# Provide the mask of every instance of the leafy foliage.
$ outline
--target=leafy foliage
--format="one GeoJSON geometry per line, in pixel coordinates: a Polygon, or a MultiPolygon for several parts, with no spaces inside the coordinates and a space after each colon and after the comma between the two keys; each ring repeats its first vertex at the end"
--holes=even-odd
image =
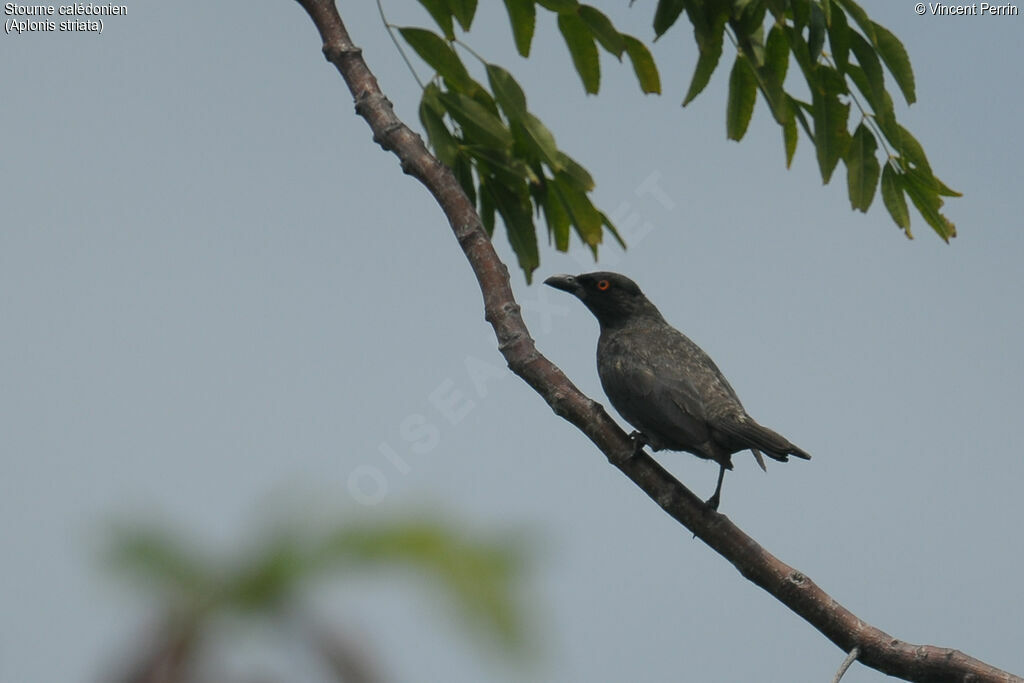
{"type": "MultiPolygon", "coordinates": [[[[785,163],[791,165],[802,128],[812,143],[823,181],[828,183],[840,161],[846,168],[851,207],[866,213],[880,186],[884,204],[897,225],[911,237],[907,197],[943,241],[955,236],[955,227],[941,212],[944,196],[960,196],[935,177],[919,142],[897,121],[892,99],[886,87],[887,70],[908,105],[916,100],[915,81],[908,55],[899,38],[870,18],[854,0],[658,0],[653,16],[654,41],[664,37],[684,16],[689,19],[699,53],[682,105],[688,104],[705,89],[722,59],[727,42],[735,47],[726,106],[726,135],[736,141],[746,134],[759,93],[782,131],[785,163]],[[786,88],[790,60],[795,61],[809,94],[809,103],[786,88]]],[[[437,73],[424,91],[419,114],[430,143],[440,159],[451,167],[468,195],[477,203],[486,230],[493,235],[497,215],[502,219],[509,241],[528,280],[540,262],[534,217],[543,212],[550,242],[560,251],[568,250],[572,232],[596,254],[606,227],[621,244],[613,225],[588,197],[595,184],[588,172],[558,147],[552,132],[529,110],[523,90],[508,71],[477,56],[487,75],[486,85],[473,78],[459,56],[461,50],[477,55],[454,36],[456,25],[469,32],[477,4],[468,0],[420,0],[442,33],[405,27],[398,30],[412,49],[437,73]]],[[[601,80],[601,49],[621,62],[624,56],[630,60],[642,93],[661,93],[658,65],[643,41],[618,31],[609,18],[596,7],[573,0],[504,0],[516,49],[523,57],[529,56],[539,8],[553,17],[586,93],[598,94],[601,80]]]]}
{"type": "Polygon", "coordinates": [[[516,596],[516,586],[522,573],[523,553],[518,543],[469,539],[444,523],[422,520],[348,524],[313,535],[295,530],[274,535],[240,558],[212,558],[166,532],[149,528],[135,528],[119,531],[107,557],[116,569],[143,580],[163,594],[173,612],[189,614],[193,621],[228,612],[277,614],[312,580],[329,576],[348,576],[365,569],[408,568],[439,586],[473,631],[487,632],[495,642],[513,651],[526,642],[521,607],[516,596]]]}

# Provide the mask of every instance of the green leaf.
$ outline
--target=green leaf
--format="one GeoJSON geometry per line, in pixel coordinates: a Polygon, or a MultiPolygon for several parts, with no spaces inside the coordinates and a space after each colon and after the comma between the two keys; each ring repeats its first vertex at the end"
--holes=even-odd
{"type": "Polygon", "coordinates": [[[585,193],[574,184],[563,171],[555,175],[552,186],[567,210],[577,233],[585,243],[593,249],[601,242],[603,221],[600,213],[593,205],[585,193]]]}
{"type": "Polygon", "coordinates": [[[449,167],[453,166],[458,150],[458,144],[444,123],[442,118],[424,99],[421,103],[419,110],[420,119],[427,134],[428,140],[435,155],[443,163],[449,167]]]}
{"type": "Polygon", "coordinates": [[[492,64],[487,64],[486,69],[491,89],[497,102],[507,118],[511,121],[521,120],[527,114],[525,93],[511,74],[500,66],[492,64]]]}
{"type": "Polygon", "coordinates": [[[902,187],[898,176],[890,163],[886,163],[882,171],[881,182],[881,193],[884,205],[897,225],[904,230],[908,238],[914,237],[910,231],[910,220],[909,213],[902,187]]]}
{"type": "Polygon", "coordinates": [[[580,18],[586,23],[593,35],[606,51],[620,59],[625,48],[623,37],[606,15],[590,5],[582,5],[578,12],[580,18]]]}
{"type": "Polygon", "coordinates": [[[943,201],[931,185],[931,175],[924,176],[919,169],[914,169],[901,176],[903,186],[907,194],[924,219],[947,244],[949,239],[956,236],[955,225],[944,216],[939,210],[943,205],[943,201]]]}
{"type": "MultiPolygon", "coordinates": [[[[849,33],[849,44],[863,72],[868,84],[868,90],[863,92],[868,99],[877,117],[884,122],[895,122],[895,117],[891,100],[885,88],[883,69],[874,48],[856,31],[852,30],[849,33]]],[[[861,88],[859,81],[854,77],[854,82],[861,88]]]]}
{"type": "Polygon", "coordinates": [[[814,70],[815,66],[809,58],[809,49],[800,32],[791,26],[785,25],[784,29],[791,51],[807,81],[809,87],[813,87],[812,85],[816,77],[814,70]]]}
{"type": "Polygon", "coordinates": [[[572,13],[576,12],[579,6],[577,0],[536,0],[536,3],[546,8],[546,9],[560,13],[572,13]]]}
{"type": "Polygon", "coordinates": [[[595,183],[592,177],[586,169],[572,158],[560,151],[558,151],[558,158],[564,172],[563,177],[574,184],[582,191],[588,192],[594,189],[595,183]]]}
{"type": "Polygon", "coordinates": [[[915,85],[915,80],[909,57],[901,41],[886,28],[872,21],[876,38],[875,42],[879,53],[902,92],[908,105],[916,102],[915,85]]]}
{"type": "Polygon", "coordinates": [[[798,138],[798,133],[795,116],[791,115],[783,124],[783,130],[784,144],[786,159],[786,168],[790,168],[796,150],[798,138]]]}
{"type": "Polygon", "coordinates": [[[923,171],[928,176],[932,176],[932,170],[923,148],[914,136],[902,125],[897,124],[898,135],[889,140],[899,152],[906,172],[915,169],[923,171]]]}
{"type": "Polygon", "coordinates": [[[623,34],[623,38],[626,52],[632,62],[633,68],[643,93],[648,94],[652,93],[661,94],[661,89],[659,73],[651,53],[643,43],[634,37],[623,34]]]}
{"type": "Polygon", "coordinates": [[[512,134],[500,119],[483,105],[474,100],[459,93],[441,93],[440,98],[452,118],[459,123],[468,142],[501,149],[510,148],[513,143],[512,134]]]}
{"type": "Polygon", "coordinates": [[[479,186],[479,202],[481,222],[489,238],[493,238],[493,234],[495,225],[495,208],[491,193],[488,184],[482,177],[479,186]]]}
{"type": "Polygon", "coordinates": [[[738,141],[743,138],[749,124],[757,94],[757,82],[749,61],[743,54],[738,54],[730,74],[726,124],[727,124],[727,138],[738,141]]]}
{"type": "Polygon", "coordinates": [[[789,53],[789,46],[782,28],[776,25],[770,31],[764,48],[764,63],[760,69],[761,77],[760,82],[764,95],[777,122],[783,124],[792,117],[789,111],[784,89],[784,83],[788,69],[789,53]]]}
{"type": "Polygon", "coordinates": [[[714,26],[706,30],[706,40],[699,41],[700,53],[689,88],[683,102],[684,107],[695,98],[707,85],[713,72],[716,68],[722,52],[723,44],[723,34],[727,16],[721,13],[716,17],[714,26]]]}
{"type": "Polygon", "coordinates": [[[535,227],[531,207],[525,185],[521,185],[515,190],[501,183],[490,183],[488,186],[497,211],[503,218],[509,243],[517,257],[518,264],[523,271],[528,284],[532,278],[532,273],[539,265],[539,252],[535,227]]]}
{"type": "Polygon", "coordinates": [[[477,0],[447,0],[450,8],[464,31],[469,31],[474,17],[477,5],[477,0]]]}
{"type": "Polygon", "coordinates": [[[733,10],[730,24],[742,44],[743,39],[757,37],[756,43],[763,43],[763,27],[766,10],[764,3],[758,0],[736,0],[733,4],[733,10]]]}
{"type": "Polygon", "coordinates": [[[571,222],[567,209],[557,194],[551,187],[547,186],[544,190],[541,204],[550,236],[554,237],[555,248],[559,251],[564,252],[568,251],[570,234],[571,222]]]}
{"type": "Polygon", "coordinates": [[[442,30],[446,39],[451,40],[455,39],[452,16],[447,0],[419,0],[420,4],[426,9],[437,24],[442,30]]]}
{"type": "Polygon", "coordinates": [[[585,22],[574,14],[558,14],[558,26],[569,50],[575,67],[580,76],[587,94],[596,94],[599,88],[600,78],[600,68],[597,48],[593,35],[585,22]]]}
{"type": "Polygon", "coordinates": [[[845,73],[848,61],[849,47],[849,29],[845,13],[838,7],[834,7],[832,13],[832,19],[828,26],[829,43],[831,48],[833,60],[840,73],[845,73]]]}
{"type": "Polygon", "coordinates": [[[457,54],[445,40],[431,31],[412,27],[399,27],[399,31],[404,39],[425,62],[454,87],[463,92],[470,92],[475,85],[457,54]]]}
{"type": "Polygon", "coordinates": [[[830,0],[821,0],[821,8],[825,22],[826,26],[831,26],[832,20],[832,15],[831,4],[830,0]]]}
{"type": "Polygon", "coordinates": [[[476,162],[479,177],[490,176],[500,182],[510,186],[516,186],[526,182],[533,182],[537,180],[536,175],[522,159],[516,158],[505,151],[474,145],[466,147],[466,151],[476,162]]]}
{"type": "Polygon", "coordinates": [[[533,36],[535,28],[535,5],[533,0],[504,0],[511,26],[516,47],[519,54],[524,57],[529,56],[533,36]]]}
{"type": "Polygon", "coordinates": [[[814,128],[814,141],[823,182],[827,184],[838,161],[844,155],[849,139],[847,128],[847,121],[849,113],[849,104],[840,103],[839,96],[845,87],[841,76],[831,69],[821,64],[818,69],[818,81],[812,89],[814,128]]]}
{"type": "Polygon", "coordinates": [[[810,14],[811,0],[792,0],[790,3],[790,9],[792,16],[793,23],[792,27],[799,33],[809,24],[810,18],[810,14]]]}
{"type": "Polygon", "coordinates": [[[810,61],[812,64],[817,62],[821,57],[826,35],[826,21],[823,13],[820,7],[816,4],[811,4],[810,11],[809,29],[808,38],[808,52],[810,61]]]}
{"type": "Polygon", "coordinates": [[[876,38],[874,30],[874,24],[860,6],[853,0],[836,0],[837,4],[841,5],[857,24],[872,43],[876,43],[876,38]]]}
{"type": "Polygon", "coordinates": [[[658,4],[655,11],[653,22],[653,28],[655,32],[655,40],[665,33],[676,21],[684,8],[684,4],[683,0],[659,0],[658,4]]]}
{"type": "Polygon", "coordinates": [[[613,237],[623,250],[628,247],[616,228],[607,215],[600,211],[600,213],[604,227],[611,233],[613,237]]]}
{"type": "Polygon", "coordinates": [[[813,141],[814,135],[812,130],[805,116],[805,110],[810,113],[814,113],[811,105],[807,103],[792,97],[787,94],[787,101],[793,114],[809,138],[813,141]]]}
{"type": "Polygon", "coordinates": [[[539,119],[530,113],[526,113],[520,124],[521,128],[524,133],[524,138],[530,151],[541,159],[553,171],[559,171],[562,167],[558,149],[553,135],[539,119]]]}
{"type": "Polygon", "coordinates": [[[847,169],[848,193],[852,208],[866,213],[872,203],[879,178],[880,170],[879,163],[875,153],[877,148],[877,144],[874,136],[862,121],[857,128],[851,139],[845,158],[847,169]]]}
{"type": "Polygon", "coordinates": [[[459,154],[456,158],[452,169],[455,176],[463,190],[472,203],[476,203],[476,188],[474,182],[474,177],[472,171],[472,164],[469,158],[464,154],[459,154]]]}

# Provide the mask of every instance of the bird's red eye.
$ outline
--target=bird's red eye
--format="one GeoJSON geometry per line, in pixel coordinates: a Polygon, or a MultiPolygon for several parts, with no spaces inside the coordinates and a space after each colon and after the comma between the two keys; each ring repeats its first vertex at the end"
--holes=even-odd
{"type": "Polygon", "coordinates": [[[601,291],[605,291],[609,289],[611,283],[607,280],[600,280],[597,284],[597,288],[601,291]]]}

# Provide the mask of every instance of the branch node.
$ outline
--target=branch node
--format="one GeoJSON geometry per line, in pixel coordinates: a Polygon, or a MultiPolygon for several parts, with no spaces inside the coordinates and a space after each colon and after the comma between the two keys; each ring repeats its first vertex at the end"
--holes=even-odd
{"type": "Polygon", "coordinates": [[[524,336],[519,332],[515,332],[504,337],[499,341],[498,348],[502,353],[507,349],[517,343],[524,336]]]}
{"type": "Polygon", "coordinates": [[[795,585],[800,586],[805,582],[806,578],[807,577],[800,572],[794,569],[787,577],[787,581],[795,585]]]}
{"type": "Polygon", "coordinates": [[[519,306],[515,301],[511,301],[503,304],[501,307],[502,312],[506,315],[519,315],[521,310],[520,304],[519,306]]]}
{"type": "Polygon", "coordinates": [[[343,46],[324,43],[322,50],[328,62],[334,63],[352,58],[361,56],[362,52],[361,48],[352,45],[348,46],[343,46]]]}

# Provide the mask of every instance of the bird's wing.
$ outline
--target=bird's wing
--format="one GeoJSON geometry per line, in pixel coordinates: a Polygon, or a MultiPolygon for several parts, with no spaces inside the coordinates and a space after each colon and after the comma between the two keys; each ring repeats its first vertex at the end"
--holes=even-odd
{"type": "Polygon", "coordinates": [[[698,447],[709,440],[704,404],[696,388],[686,378],[674,373],[659,373],[646,363],[628,362],[617,362],[602,368],[601,377],[604,389],[612,403],[625,419],[647,436],[656,448],[666,447],[675,450],[687,450],[698,447]]]}

